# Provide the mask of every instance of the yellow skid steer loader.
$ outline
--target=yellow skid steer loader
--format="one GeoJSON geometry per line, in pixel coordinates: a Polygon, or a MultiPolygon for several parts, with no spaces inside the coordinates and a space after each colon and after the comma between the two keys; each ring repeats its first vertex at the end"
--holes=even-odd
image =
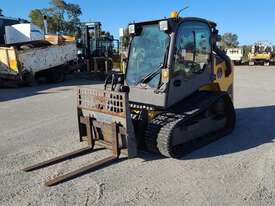
{"type": "Polygon", "coordinates": [[[77,89],[77,107],[80,141],[87,141],[88,147],[24,169],[26,171],[30,171],[45,167],[93,150],[95,145],[108,149],[112,152],[111,156],[65,175],[57,177],[47,182],[47,186],[55,185],[73,178],[87,172],[109,164],[114,161],[119,159],[121,153],[130,158],[138,156],[138,150],[145,150],[168,157],[177,158],[228,134],[233,130],[235,123],[235,110],[232,102],[233,96],[233,70],[230,59],[217,46],[217,42],[221,39],[215,23],[204,19],[191,17],[182,18],[175,14],[169,18],[152,21],[129,24],[129,31],[131,38],[129,49],[126,74],[112,74],[108,76],[102,89],[81,88],[77,89]]]}

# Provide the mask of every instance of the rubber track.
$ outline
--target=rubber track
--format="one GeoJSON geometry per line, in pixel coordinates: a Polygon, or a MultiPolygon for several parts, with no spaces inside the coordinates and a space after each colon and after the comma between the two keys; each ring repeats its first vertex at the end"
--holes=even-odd
{"type": "Polygon", "coordinates": [[[174,122],[176,119],[175,114],[173,113],[163,113],[161,114],[160,114],[154,119],[150,122],[147,129],[145,133],[145,141],[147,149],[148,150],[154,153],[159,153],[159,151],[157,147],[157,140],[160,129],[166,125],[167,124],[174,122]]]}
{"type": "Polygon", "coordinates": [[[187,122],[192,121],[192,117],[200,115],[207,111],[210,105],[215,103],[219,99],[224,97],[229,105],[231,100],[230,101],[229,95],[225,96],[224,93],[200,92],[188,101],[184,101],[188,103],[186,107],[182,104],[181,105],[177,105],[175,110],[181,109],[181,111],[185,111],[181,114],[170,112],[165,112],[160,114],[152,121],[149,124],[145,134],[145,142],[148,150],[155,153],[160,153],[167,157],[171,157],[175,158],[180,157],[202,146],[210,143],[217,139],[222,137],[231,132],[234,127],[235,123],[235,110],[226,111],[230,114],[232,113],[232,117],[230,117],[229,122],[225,129],[210,134],[191,141],[183,145],[179,146],[179,148],[174,151],[170,148],[172,136],[174,128],[178,126],[178,124],[183,124],[187,122]],[[199,110],[192,112],[195,108],[199,108],[199,110]]]}

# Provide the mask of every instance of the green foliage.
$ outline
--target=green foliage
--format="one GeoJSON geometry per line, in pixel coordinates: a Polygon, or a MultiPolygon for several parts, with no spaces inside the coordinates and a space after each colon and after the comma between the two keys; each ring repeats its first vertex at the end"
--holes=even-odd
{"type": "Polygon", "coordinates": [[[222,40],[221,45],[223,48],[235,48],[239,46],[238,35],[236,34],[230,33],[226,33],[222,36],[222,40]]]}
{"type": "Polygon", "coordinates": [[[242,45],[243,53],[243,57],[245,61],[248,61],[248,55],[251,51],[252,47],[251,45],[244,45],[243,47],[242,45]]]}
{"type": "Polygon", "coordinates": [[[32,23],[33,23],[38,26],[42,28],[43,26],[43,15],[44,15],[42,10],[38,9],[34,9],[33,11],[32,9],[29,15],[29,16],[31,19],[32,23]]]}
{"type": "Polygon", "coordinates": [[[120,38],[121,46],[123,50],[127,50],[128,47],[130,42],[130,37],[129,32],[127,27],[126,29],[124,29],[123,35],[124,33],[123,37],[120,38]]]}
{"type": "Polygon", "coordinates": [[[49,8],[39,9],[35,9],[30,12],[29,17],[31,20],[31,22],[41,27],[42,28],[44,27],[43,22],[43,16],[47,16],[48,24],[48,29],[49,33],[54,33],[60,32],[65,34],[74,35],[78,33],[79,33],[79,29],[80,21],[79,17],[82,13],[80,6],[77,4],[68,3],[64,1],[60,0],[52,0],[50,4],[52,6],[49,8]]]}
{"type": "Polygon", "coordinates": [[[274,60],[275,56],[275,45],[273,45],[272,48],[273,48],[272,57],[274,60]]]}
{"type": "Polygon", "coordinates": [[[52,0],[51,4],[57,8],[60,9],[65,9],[67,4],[66,3],[65,1],[59,0],[52,0]]]}

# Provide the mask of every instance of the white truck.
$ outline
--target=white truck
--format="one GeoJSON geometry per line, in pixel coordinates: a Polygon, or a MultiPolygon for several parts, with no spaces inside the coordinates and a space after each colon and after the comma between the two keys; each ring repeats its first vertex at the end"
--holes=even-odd
{"type": "Polygon", "coordinates": [[[242,63],[243,59],[243,50],[240,48],[228,48],[227,50],[226,48],[226,53],[227,55],[232,61],[235,65],[240,65],[242,63]]]}
{"type": "Polygon", "coordinates": [[[66,36],[61,37],[59,36],[52,35],[48,36],[45,36],[46,38],[42,40],[37,39],[33,40],[31,37],[29,42],[22,42],[22,38],[19,38],[19,42],[15,42],[15,40],[11,38],[6,38],[13,44],[6,44],[6,46],[0,48],[0,82],[15,81],[24,83],[31,84],[36,80],[43,78],[50,82],[58,82],[63,81],[65,72],[70,69],[69,65],[77,60],[77,47],[74,39],[66,36]],[[59,40],[62,39],[63,41],[59,40]]]}

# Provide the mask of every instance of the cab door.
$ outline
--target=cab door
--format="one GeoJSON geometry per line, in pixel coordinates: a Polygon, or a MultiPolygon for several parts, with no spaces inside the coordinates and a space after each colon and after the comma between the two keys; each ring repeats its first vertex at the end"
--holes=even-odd
{"type": "Polygon", "coordinates": [[[188,21],[180,24],[175,38],[175,48],[173,57],[172,70],[171,78],[169,86],[168,102],[168,106],[171,106],[186,97],[193,93],[197,90],[202,86],[210,83],[213,77],[212,72],[212,54],[211,35],[211,31],[207,23],[196,21],[188,21]]]}

